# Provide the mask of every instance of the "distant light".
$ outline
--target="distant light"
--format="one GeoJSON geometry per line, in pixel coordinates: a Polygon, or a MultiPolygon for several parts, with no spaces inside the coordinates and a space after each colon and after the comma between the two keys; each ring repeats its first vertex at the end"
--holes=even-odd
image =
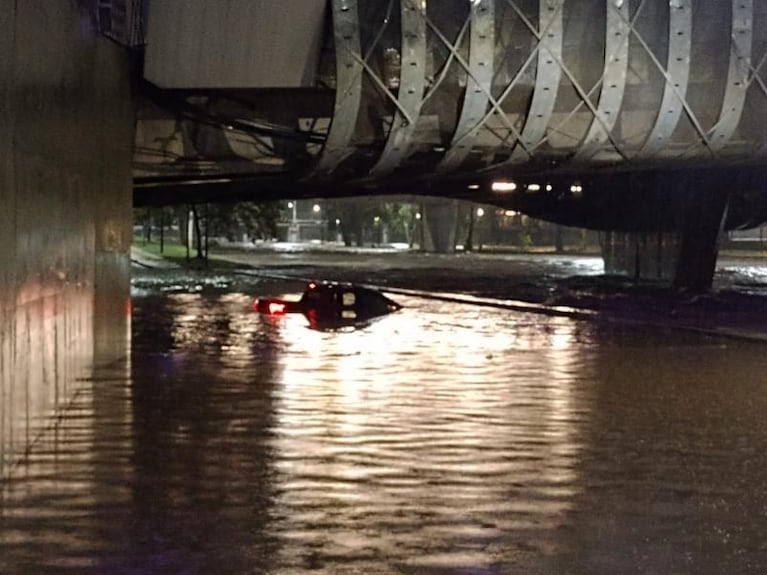
{"type": "Polygon", "coordinates": [[[291,201],[287,203],[288,207],[288,208],[292,209],[294,207],[294,203],[291,201]]]}
{"type": "Polygon", "coordinates": [[[476,190],[480,189],[480,185],[478,184],[469,184],[468,187],[468,189],[472,190],[476,190]]]}
{"type": "Polygon", "coordinates": [[[481,207],[476,210],[476,214],[478,217],[482,217],[484,214],[485,213],[483,207],[482,209],[481,207]]]}
{"type": "Polygon", "coordinates": [[[314,204],[312,209],[314,213],[319,213],[321,210],[321,208],[319,204],[314,204]]]}
{"type": "Polygon", "coordinates": [[[512,182],[499,181],[493,182],[492,186],[492,190],[498,192],[504,192],[513,191],[517,189],[517,185],[512,182]]]}
{"type": "Polygon", "coordinates": [[[434,148],[433,146],[433,151],[438,152],[443,152],[447,149],[443,146],[435,146],[434,148]]]}
{"type": "Polygon", "coordinates": [[[504,215],[508,217],[512,217],[517,215],[517,212],[513,210],[506,210],[504,213],[504,215]]]}
{"type": "Polygon", "coordinates": [[[415,219],[418,220],[422,219],[420,218],[422,217],[420,212],[417,212],[415,215],[415,219]]]}
{"type": "Polygon", "coordinates": [[[547,184],[546,187],[546,191],[550,191],[549,192],[553,189],[551,184],[547,184]]]}
{"type": "Polygon", "coordinates": [[[336,219],[335,222],[335,223],[337,226],[340,225],[341,221],[340,219],[336,219]]]}
{"type": "Polygon", "coordinates": [[[573,193],[580,193],[583,191],[583,187],[580,185],[573,185],[570,187],[570,191],[573,193]]]}
{"type": "Polygon", "coordinates": [[[310,290],[314,290],[316,288],[316,284],[314,282],[310,282],[308,285],[308,289],[310,290]]]}
{"type": "Polygon", "coordinates": [[[379,223],[381,218],[379,216],[375,216],[373,219],[374,223],[378,224],[379,223]]]}
{"type": "Polygon", "coordinates": [[[528,184],[527,186],[527,190],[530,191],[539,191],[541,188],[542,187],[538,184],[528,184]]]}

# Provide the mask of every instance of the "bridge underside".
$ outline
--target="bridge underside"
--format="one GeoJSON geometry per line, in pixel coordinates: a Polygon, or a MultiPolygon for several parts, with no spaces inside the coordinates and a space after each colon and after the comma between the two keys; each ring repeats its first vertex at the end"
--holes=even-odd
{"type": "Polygon", "coordinates": [[[572,0],[337,0],[284,3],[282,14],[260,17],[263,1],[225,0],[239,20],[219,23],[232,46],[248,45],[266,60],[282,58],[293,49],[294,81],[250,69],[251,78],[221,78],[203,52],[169,55],[152,44],[152,37],[189,46],[201,31],[204,0],[185,3],[185,25],[171,12],[158,13],[150,4],[149,32],[142,95],[134,161],[136,205],[198,201],[403,193],[465,198],[505,206],[562,223],[602,229],[665,229],[679,220],[675,210],[702,186],[735,195],[727,222],[729,228],[757,225],[764,220],[760,170],[767,152],[767,87],[761,76],[767,50],[767,2],[760,0],[640,0],[583,2],[572,0]],[[302,44],[295,40],[294,23],[305,11],[324,12],[326,22],[302,44]],[[184,57],[199,59],[186,77],[178,72],[184,57]],[[493,182],[515,182],[516,190],[494,191],[493,182]],[[269,29],[271,45],[255,45],[260,31],[269,29]]]}

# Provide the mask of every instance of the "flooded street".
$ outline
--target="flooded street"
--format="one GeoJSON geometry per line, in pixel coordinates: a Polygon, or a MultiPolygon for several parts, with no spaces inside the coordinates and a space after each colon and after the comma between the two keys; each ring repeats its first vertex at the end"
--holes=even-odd
{"type": "MultiPolygon", "coordinates": [[[[98,371],[83,386],[57,427],[47,433],[4,486],[0,508],[0,574],[210,574],[577,574],[764,573],[767,569],[767,351],[765,344],[622,321],[586,321],[393,294],[405,308],[360,330],[335,332],[310,331],[304,316],[261,317],[250,309],[255,297],[300,293],[302,283],[232,273],[196,275],[177,270],[136,272],[130,360],[98,371]]],[[[505,280],[494,263],[467,280],[449,269],[429,275],[417,269],[387,270],[399,285],[447,289],[448,279],[465,293],[498,294],[505,280]]],[[[590,259],[543,263],[548,277],[600,272],[590,259]]],[[[517,289],[540,290],[519,262],[517,289]]],[[[345,274],[370,280],[387,274],[380,271],[347,268],[345,274]]],[[[317,274],[317,269],[286,261],[296,276],[317,274]]]]}

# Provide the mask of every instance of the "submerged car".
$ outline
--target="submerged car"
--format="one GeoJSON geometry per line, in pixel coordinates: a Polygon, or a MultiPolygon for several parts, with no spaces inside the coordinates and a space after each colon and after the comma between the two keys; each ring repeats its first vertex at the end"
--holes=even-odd
{"type": "Polygon", "coordinates": [[[305,315],[311,328],[321,330],[329,330],[350,327],[361,327],[378,318],[400,310],[401,306],[375,289],[352,284],[329,282],[309,282],[301,298],[297,301],[273,298],[260,298],[254,304],[255,310],[262,314],[277,316],[289,313],[301,313],[305,315]]]}

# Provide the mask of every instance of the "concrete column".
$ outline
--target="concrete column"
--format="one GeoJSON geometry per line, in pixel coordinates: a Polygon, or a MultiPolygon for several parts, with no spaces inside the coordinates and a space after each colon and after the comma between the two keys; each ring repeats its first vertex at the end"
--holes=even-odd
{"type": "Polygon", "coordinates": [[[677,264],[680,240],[677,232],[605,232],[602,236],[602,254],[605,266],[605,273],[619,275],[623,275],[639,280],[657,280],[670,282],[674,276],[677,264]]]}
{"type": "Polygon", "coordinates": [[[130,78],[125,65],[126,54],[107,42],[99,42],[96,47],[97,72],[94,89],[103,104],[104,114],[96,137],[100,144],[101,175],[94,188],[99,191],[94,198],[95,245],[94,278],[94,356],[97,364],[106,363],[126,355],[129,342],[130,324],[130,247],[132,240],[132,151],[134,135],[133,107],[130,97],[130,78]]]}
{"type": "Polygon", "coordinates": [[[456,241],[456,231],[458,219],[458,205],[456,201],[451,200],[425,201],[423,205],[424,249],[428,251],[445,254],[454,253],[456,241]]]}
{"type": "Polygon", "coordinates": [[[15,256],[16,248],[15,226],[15,205],[16,201],[13,156],[13,141],[14,117],[10,106],[13,93],[12,83],[14,54],[13,31],[13,10],[8,0],[2,0],[0,4],[0,65],[0,479],[10,459],[9,444],[15,425],[12,421],[11,406],[14,399],[14,381],[13,364],[15,341],[14,307],[15,293],[15,256]]]}
{"type": "Polygon", "coordinates": [[[679,257],[673,284],[677,289],[695,292],[703,292],[711,289],[719,247],[726,217],[729,195],[725,181],[718,185],[714,181],[704,187],[688,191],[683,219],[681,223],[681,243],[679,257]]]}
{"type": "Polygon", "coordinates": [[[94,364],[126,354],[128,271],[131,216],[131,152],[133,124],[127,52],[97,34],[91,3],[0,0],[0,221],[0,479],[6,475],[19,456],[51,422],[51,417],[68,405],[77,390],[90,380],[94,364]]]}
{"type": "Polygon", "coordinates": [[[667,216],[663,222],[664,231],[646,232],[605,232],[602,237],[602,249],[606,273],[620,274],[637,279],[666,281],[677,289],[698,292],[710,289],[714,275],[719,243],[726,217],[729,198],[728,186],[733,186],[725,177],[703,171],[671,174],[647,180],[650,185],[667,193],[651,205],[656,212],[667,216]]]}

